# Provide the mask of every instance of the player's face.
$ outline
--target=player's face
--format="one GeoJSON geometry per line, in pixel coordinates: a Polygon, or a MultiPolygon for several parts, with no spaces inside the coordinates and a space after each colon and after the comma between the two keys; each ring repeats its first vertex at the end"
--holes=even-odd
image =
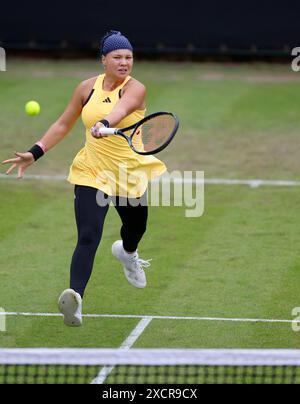
{"type": "Polygon", "coordinates": [[[108,54],[102,58],[102,62],[105,67],[106,73],[113,75],[118,78],[123,78],[124,79],[131,73],[133,65],[133,53],[129,50],[119,50],[113,51],[108,54]]]}

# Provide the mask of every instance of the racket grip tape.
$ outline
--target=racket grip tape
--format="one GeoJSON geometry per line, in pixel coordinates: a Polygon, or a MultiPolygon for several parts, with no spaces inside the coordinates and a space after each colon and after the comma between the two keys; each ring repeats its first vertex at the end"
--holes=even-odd
{"type": "Polygon", "coordinates": [[[117,129],[115,128],[102,128],[98,131],[103,135],[114,135],[116,133],[117,129]]]}

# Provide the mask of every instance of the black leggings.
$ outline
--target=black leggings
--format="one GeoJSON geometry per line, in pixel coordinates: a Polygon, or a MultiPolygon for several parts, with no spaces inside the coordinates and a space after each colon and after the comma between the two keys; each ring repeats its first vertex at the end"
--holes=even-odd
{"type": "Polygon", "coordinates": [[[113,202],[116,209],[122,221],[121,234],[124,249],[128,252],[132,252],[136,251],[139,243],[146,230],[148,212],[148,208],[146,202],[146,194],[140,199],[133,199],[127,200],[119,197],[111,198],[106,196],[103,192],[91,187],[81,186],[75,185],[75,212],[78,234],[78,241],[72,259],[70,271],[70,287],[82,296],[92,272],[95,255],[102,236],[104,221],[109,208],[109,202],[113,202]],[[105,205],[103,201],[108,201],[105,205]],[[127,206],[123,205],[127,202],[127,206]]]}

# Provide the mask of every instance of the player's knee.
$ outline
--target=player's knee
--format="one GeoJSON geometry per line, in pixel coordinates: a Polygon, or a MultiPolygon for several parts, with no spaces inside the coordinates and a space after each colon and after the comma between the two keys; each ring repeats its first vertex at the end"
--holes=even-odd
{"type": "Polygon", "coordinates": [[[84,230],[80,232],[78,239],[78,244],[82,246],[96,246],[99,244],[100,238],[95,229],[91,228],[85,228],[84,230]]]}

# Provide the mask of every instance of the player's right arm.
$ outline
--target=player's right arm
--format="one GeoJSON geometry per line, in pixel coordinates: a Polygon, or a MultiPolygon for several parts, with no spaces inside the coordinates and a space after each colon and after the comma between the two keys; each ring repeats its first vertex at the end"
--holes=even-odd
{"type": "MultiPolygon", "coordinates": [[[[85,101],[89,94],[93,85],[94,79],[89,79],[79,84],[75,90],[69,103],[62,115],[50,127],[39,141],[47,151],[54,147],[69,133],[80,115],[85,101]]],[[[32,152],[15,152],[15,158],[4,160],[1,164],[12,164],[5,174],[10,174],[16,167],[18,170],[18,178],[22,178],[25,170],[35,162],[32,152]]]]}

